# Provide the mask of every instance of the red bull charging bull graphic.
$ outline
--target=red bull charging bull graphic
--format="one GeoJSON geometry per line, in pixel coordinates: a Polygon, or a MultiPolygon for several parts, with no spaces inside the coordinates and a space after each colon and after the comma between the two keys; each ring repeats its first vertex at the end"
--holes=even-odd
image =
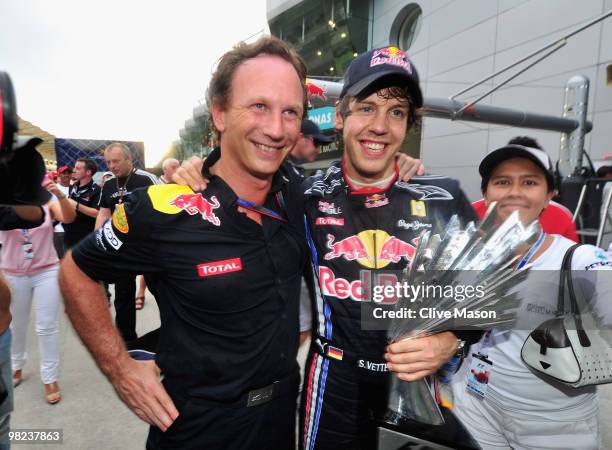
{"type": "Polygon", "coordinates": [[[397,263],[403,260],[408,264],[413,259],[417,243],[416,239],[411,243],[406,242],[381,230],[365,230],[356,235],[350,236],[340,240],[336,240],[335,236],[331,234],[327,234],[327,247],[330,251],[324,255],[324,260],[330,260],[342,257],[348,261],[356,261],[361,265],[367,268],[381,269],[392,263],[397,263]]]}
{"type": "Polygon", "coordinates": [[[309,98],[317,97],[323,101],[326,101],[327,99],[326,93],[325,93],[324,89],[318,86],[313,83],[308,81],[306,84],[307,94],[309,98]]]}
{"type": "Polygon", "coordinates": [[[180,194],[170,201],[169,204],[187,212],[188,214],[193,215],[200,214],[203,219],[210,222],[216,226],[220,226],[220,221],[213,211],[213,210],[218,208],[220,204],[215,196],[211,196],[210,201],[202,196],[202,194],[199,193],[195,194],[180,194]]]}

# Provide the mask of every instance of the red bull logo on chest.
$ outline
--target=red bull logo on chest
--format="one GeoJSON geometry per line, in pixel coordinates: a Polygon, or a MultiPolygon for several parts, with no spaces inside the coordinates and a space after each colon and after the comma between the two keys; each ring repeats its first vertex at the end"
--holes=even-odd
{"type": "Polygon", "coordinates": [[[188,214],[193,215],[200,214],[203,219],[210,222],[216,226],[220,226],[220,221],[213,211],[220,206],[216,196],[211,196],[210,200],[203,197],[201,193],[195,194],[180,194],[170,201],[169,204],[187,212],[188,214]]]}
{"type": "Polygon", "coordinates": [[[327,247],[330,251],[324,255],[324,260],[330,260],[342,257],[348,261],[356,261],[364,267],[380,269],[385,267],[391,263],[397,263],[403,260],[407,263],[411,262],[414,257],[418,237],[411,243],[406,242],[381,230],[366,230],[354,235],[353,235],[337,241],[335,236],[331,234],[327,234],[327,247]]]}

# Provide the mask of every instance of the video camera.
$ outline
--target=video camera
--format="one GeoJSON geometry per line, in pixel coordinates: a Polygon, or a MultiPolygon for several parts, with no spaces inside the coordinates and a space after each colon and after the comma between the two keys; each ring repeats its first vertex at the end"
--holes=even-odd
{"type": "Polygon", "coordinates": [[[36,151],[36,147],[42,142],[41,138],[29,136],[17,136],[18,120],[14,89],[9,74],[0,71],[0,205],[43,205],[49,200],[50,194],[40,186],[46,171],[44,161],[41,155],[36,151]]]}

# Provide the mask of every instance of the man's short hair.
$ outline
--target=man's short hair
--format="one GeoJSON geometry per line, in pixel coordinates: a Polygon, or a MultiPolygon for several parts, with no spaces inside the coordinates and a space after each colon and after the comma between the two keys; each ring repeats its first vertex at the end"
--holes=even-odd
{"type": "Polygon", "coordinates": [[[173,158],[166,158],[162,163],[162,170],[165,170],[167,166],[171,163],[173,163],[180,164],[180,163],[177,159],[173,158]]]}
{"type": "Polygon", "coordinates": [[[124,155],[127,159],[134,160],[133,155],[131,151],[128,146],[124,144],[119,142],[109,144],[104,150],[104,154],[105,153],[109,150],[114,147],[120,147],[124,155]]]}
{"type": "Polygon", "coordinates": [[[210,118],[210,122],[214,124],[212,117],[212,105],[216,104],[222,109],[226,109],[231,93],[231,87],[235,73],[239,66],[246,61],[254,58],[260,55],[268,55],[277,56],[283,59],[292,65],[296,71],[302,84],[304,112],[306,111],[307,101],[307,93],[305,85],[307,70],[306,66],[302,58],[288,44],[277,38],[272,36],[261,37],[255,42],[249,44],[241,42],[235,46],[229,51],[222,56],[215,71],[212,76],[207,92],[210,118]]]}
{"type": "Polygon", "coordinates": [[[597,177],[604,178],[609,177],[612,173],[612,165],[601,166],[597,171],[596,174],[597,177]]]}
{"type": "Polygon", "coordinates": [[[93,159],[87,158],[80,158],[75,162],[81,162],[84,164],[86,172],[87,171],[91,171],[92,176],[97,172],[98,168],[96,163],[93,159]]]}

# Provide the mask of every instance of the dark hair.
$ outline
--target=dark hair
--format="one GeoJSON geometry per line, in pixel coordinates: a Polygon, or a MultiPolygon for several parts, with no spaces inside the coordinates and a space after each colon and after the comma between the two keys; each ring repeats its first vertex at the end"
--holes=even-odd
{"type": "Polygon", "coordinates": [[[260,55],[271,55],[280,57],[292,65],[298,74],[302,86],[304,113],[307,108],[307,94],[305,83],[307,72],[306,65],[301,57],[288,44],[273,36],[265,36],[252,43],[248,44],[242,41],[222,56],[215,71],[212,76],[208,89],[207,98],[209,109],[210,122],[214,128],[212,117],[212,105],[215,104],[224,109],[227,105],[231,92],[231,87],[235,72],[241,64],[260,55]]]}
{"type": "Polygon", "coordinates": [[[361,92],[357,97],[346,95],[340,99],[337,108],[341,117],[344,121],[351,113],[350,108],[350,103],[353,101],[361,101],[376,92],[378,97],[386,100],[395,99],[403,103],[407,103],[409,113],[406,131],[407,131],[421,118],[417,113],[417,109],[411,96],[409,88],[405,88],[393,86],[389,87],[378,87],[375,82],[370,87],[361,92]]]}
{"type": "Polygon", "coordinates": [[[518,136],[513,138],[507,143],[510,144],[517,145],[521,145],[525,147],[535,148],[541,150],[543,150],[541,146],[539,144],[535,139],[528,136],[518,136]]]}
{"type": "Polygon", "coordinates": [[[596,173],[596,176],[600,178],[605,178],[611,175],[612,175],[612,165],[606,165],[608,166],[603,166],[598,169],[596,173]]]}
{"type": "Polygon", "coordinates": [[[92,176],[97,172],[98,168],[96,163],[93,159],[87,158],[80,158],[75,161],[84,163],[86,172],[87,171],[91,171],[92,176]]]}

